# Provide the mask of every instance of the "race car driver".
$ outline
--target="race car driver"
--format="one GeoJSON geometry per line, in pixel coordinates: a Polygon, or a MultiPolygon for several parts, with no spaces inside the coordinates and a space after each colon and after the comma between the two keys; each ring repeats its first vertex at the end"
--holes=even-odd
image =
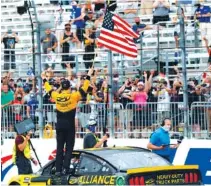
{"type": "Polygon", "coordinates": [[[61,81],[61,86],[55,91],[54,92],[52,85],[51,87],[47,81],[45,81],[45,87],[46,91],[50,94],[51,98],[55,101],[56,105],[57,116],[56,131],[57,148],[56,161],[56,172],[55,176],[59,177],[62,175],[67,175],[69,171],[71,157],[74,146],[75,140],[75,118],[76,108],[77,104],[86,93],[90,83],[90,78],[93,72],[93,68],[91,68],[88,72],[86,79],[84,82],[83,86],[77,91],[73,92],[71,92],[70,87],[70,81],[65,79],[61,81]],[[65,146],[65,156],[63,150],[65,146]]]}

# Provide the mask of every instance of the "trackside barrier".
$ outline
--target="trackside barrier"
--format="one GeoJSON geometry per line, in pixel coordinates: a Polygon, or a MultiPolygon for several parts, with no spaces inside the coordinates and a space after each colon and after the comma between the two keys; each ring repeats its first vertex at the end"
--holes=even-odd
{"type": "MultiPolygon", "coordinates": [[[[206,186],[210,185],[211,183],[211,140],[202,140],[188,139],[184,139],[180,145],[178,149],[171,149],[172,155],[171,161],[173,162],[173,165],[198,165],[202,175],[203,183],[206,186]]],[[[1,155],[2,159],[1,183],[8,186],[8,181],[14,176],[18,175],[17,168],[12,162],[12,151],[14,144],[14,139],[5,139],[1,148],[2,150],[1,155]]],[[[32,139],[33,143],[42,165],[47,165],[45,164],[56,157],[56,139],[32,139]]],[[[119,146],[134,146],[139,147],[146,148],[149,141],[149,139],[108,139],[108,147],[119,146]]],[[[83,139],[76,139],[75,145],[75,149],[83,149],[83,139]]],[[[39,170],[39,166],[32,165],[33,171],[36,172],[39,170]]],[[[177,143],[177,140],[171,139],[171,144],[177,143]]]]}
{"type": "MultiPolygon", "coordinates": [[[[114,124],[113,129],[115,138],[149,138],[153,131],[160,126],[162,120],[166,117],[172,118],[172,127],[170,133],[172,138],[183,135],[184,129],[184,111],[182,102],[174,103],[169,103],[149,102],[147,103],[129,103],[126,105],[119,103],[114,103],[113,107],[114,111],[114,124]]],[[[38,106],[37,104],[27,106],[27,104],[21,105],[11,105],[2,109],[1,120],[2,138],[14,138],[15,134],[14,129],[14,124],[29,117],[33,119],[36,127],[33,137],[39,137],[39,119],[42,119],[44,127],[47,124],[53,127],[53,137],[55,137],[56,113],[56,109],[55,104],[43,104],[43,118],[39,118],[37,110],[38,106]]],[[[96,132],[102,136],[103,132],[103,127],[106,127],[108,133],[111,129],[109,121],[110,114],[109,106],[104,103],[95,103],[92,99],[88,105],[81,101],[76,108],[76,115],[75,119],[76,133],[76,138],[83,138],[86,131],[87,126],[96,123],[96,132]],[[106,119],[106,112],[108,113],[106,119]]],[[[211,103],[199,102],[194,102],[191,106],[190,112],[189,129],[189,136],[195,138],[209,138],[211,131],[211,127],[210,123],[211,119],[211,103]]]]}
{"type": "MultiPolygon", "coordinates": [[[[101,136],[103,133],[103,127],[106,127],[107,131],[109,132],[111,128],[109,121],[110,114],[109,113],[108,105],[104,103],[93,103],[93,102],[88,104],[80,103],[79,103],[77,108],[76,123],[78,123],[76,133],[82,137],[86,131],[85,130],[87,126],[87,125],[91,125],[95,123],[97,124],[96,133],[97,133],[101,136]],[[108,112],[107,117],[106,119],[106,112],[108,112]]],[[[114,120],[115,118],[114,127],[114,131],[115,137],[122,138],[123,136],[123,130],[124,130],[123,126],[120,121],[120,113],[123,108],[123,105],[119,103],[114,103],[113,107],[114,109],[114,120]]]]}
{"type": "Polygon", "coordinates": [[[190,124],[191,137],[200,138],[209,138],[211,134],[211,102],[193,102],[191,106],[190,119],[191,117],[190,124]]]}
{"type": "MultiPolygon", "coordinates": [[[[38,104],[29,104],[31,105],[23,104],[14,104],[7,107],[2,108],[1,113],[1,133],[3,138],[14,138],[15,134],[14,129],[14,125],[19,122],[30,117],[33,121],[35,124],[35,131],[39,130],[38,121],[38,114],[37,112],[38,104]]],[[[33,137],[37,137],[35,133],[33,137]]]]}

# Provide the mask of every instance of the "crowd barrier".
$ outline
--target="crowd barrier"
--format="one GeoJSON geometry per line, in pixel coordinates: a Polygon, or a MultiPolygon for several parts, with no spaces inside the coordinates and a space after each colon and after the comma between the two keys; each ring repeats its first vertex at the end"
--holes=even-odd
{"type": "Polygon", "coordinates": [[[191,137],[196,137],[203,138],[210,135],[208,134],[211,133],[211,103],[209,102],[196,102],[191,105],[190,115],[191,121],[190,120],[191,126],[191,137]]]}
{"type": "MultiPolygon", "coordinates": [[[[159,127],[162,120],[167,117],[172,118],[172,125],[170,133],[172,138],[177,138],[182,135],[184,135],[184,110],[183,103],[159,103],[157,102],[153,103],[147,102],[149,103],[138,103],[140,104],[129,103],[125,105],[118,103],[113,103],[114,119],[113,125],[112,127],[109,120],[110,114],[110,106],[104,103],[89,104],[79,103],[76,109],[76,115],[75,119],[76,133],[76,138],[83,138],[84,134],[85,134],[87,125],[96,123],[97,127],[96,131],[99,135],[103,135],[103,128],[106,127],[109,133],[113,129],[115,138],[149,138],[153,131],[159,127]]],[[[56,113],[55,104],[43,104],[43,118],[40,118],[37,110],[38,105],[33,105],[29,106],[25,105],[11,105],[8,107],[2,109],[2,115],[1,119],[2,125],[2,134],[3,138],[14,138],[15,134],[14,129],[14,124],[26,118],[30,117],[34,121],[36,128],[33,137],[39,137],[39,130],[44,130],[46,125],[52,126],[53,134],[51,137],[55,137],[56,113]],[[39,126],[39,119],[42,119],[43,127],[39,126]]],[[[210,123],[211,119],[211,103],[194,102],[189,109],[189,123],[188,132],[189,136],[196,138],[209,138],[211,131],[211,127],[210,123]]]]}
{"type": "MultiPolygon", "coordinates": [[[[203,185],[207,186],[211,184],[211,140],[202,140],[188,139],[184,139],[180,145],[178,149],[171,149],[171,162],[175,165],[198,165],[201,172],[202,177],[203,181],[203,185]]],[[[2,185],[8,185],[8,181],[14,176],[18,175],[17,168],[12,162],[12,151],[14,144],[14,139],[6,139],[1,147],[2,151],[2,164],[1,181],[2,185]]],[[[47,164],[48,162],[56,157],[56,139],[31,139],[33,145],[38,155],[40,161],[43,166],[47,164]]],[[[108,139],[108,147],[128,146],[132,146],[146,148],[149,141],[149,139],[108,139]]],[[[76,139],[75,145],[74,149],[83,149],[83,139],[76,139]]],[[[40,167],[32,164],[33,171],[35,172],[39,171],[40,167]]],[[[177,140],[171,140],[171,144],[177,143],[177,140]]]]}

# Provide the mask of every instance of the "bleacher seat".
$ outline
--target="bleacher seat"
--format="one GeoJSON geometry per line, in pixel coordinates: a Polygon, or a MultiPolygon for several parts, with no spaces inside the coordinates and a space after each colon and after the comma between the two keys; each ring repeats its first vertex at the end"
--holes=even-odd
{"type": "MultiPolygon", "coordinates": [[[[30,20],[28,14],[18,15],[16,7],[24,3],[24,0],[1,0],[1,20],[2,24],[1,27],[2,33],[6,32],[10,28],[17,32],[20,38],[20,42],[16,46],[17,49],[24,49],[27,47],[31,47],[31,25],[30,20]]],[[[157,32],[154,25],[154,30],[148,30],[144,31],[143,46],[143,58],[145,66],[153,66],[154,64],[153,58],[157,55],[157,47],[158,45],[157,32]]],[[[174,33],[174,23],[169,23],[165,29],[159,30],[159,35],[160,47],[163,48],[175,47],[175,43],[173,35],[174,33]]],[[[42,15],[51,16],[55,15],[58,9],[51,5],[49,0],[34,0],[37,5],[38,18],[42,20],[42,15]]],[[[194,55],[194,53],[188,54],[188,62],[187,67],[200,68],[204,68],[205,64],[204,62],[207,57],[206,51],[201,52],[194,55]],[[191,64],[191,61],[200,57],[199,64],[191,64]]],[[[187,31],[187,35],[186,40],[187,46],[194,47],[194,35],[190,33],[194,32],[194,27],[188,27],[186,31],[187,31]]],[[[16,58],[21,59],[17,63],[22,62],[25,67],[20,69],[19,74],[22,70],[25,73],[28,67],[31,62],[27,54],[25,61],[24,60],[23,54],[16,58]]],[[[132,68],[132,62],[137,60],[139,65],[140,58],[140,54],[136,59],[132,60],[115,54],[114,59],[115,63],[117,63],[123,59],[125,63],[128,60],[132,68]]],[[[140,18],[143,23],[152,25],[152,15],[140,15],[140,18]]],[[[64,10],[63,15],[65,21],[69,21],[70,15],[70,6],[61,6],[64,10]]],[[[174,0],[169,0],[172,6],[170,16],[171,20],[175,16],[176,8],[174,5],[174,0]]],[[[99,55],[96,60],[104,63],[108,58],[99,55]]],[[[83,64],[82,55],[79,55],[78,59],[80,68],[84,68],[83,64]]],[[[59,63],[61,62],[61,56],[59,56],[56,61],[59,63]]],[[[56,65],[56,70],[61,69],[59,64],[56,65]]],[[[191,14],[187,13],[186,16],[190,19],[191,14]]],[[[209,4],[211,1],[207,1],[209,4]]],[[[35,20],[33,16],[33,21],[35,20]]],[[[198,39],[200,40],[200,35],[198,39]]],[[[15,52],[18,54],[19,52],[15,52]]],[[[174,58],[174,56],[171,57],[174,58]]]]}

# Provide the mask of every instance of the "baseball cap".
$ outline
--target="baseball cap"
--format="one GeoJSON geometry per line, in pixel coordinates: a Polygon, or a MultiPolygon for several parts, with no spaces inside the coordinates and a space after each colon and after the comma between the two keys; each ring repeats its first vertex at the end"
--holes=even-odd
{"type": "Polygon", "coordinates": [[[22,82],[23,81],[22,78],[18,78],[17,81],[18,82],[22,82]]]}
{"type": "Polygon", "coordinates": [[[70,88],[71,85],[69,80],[66,79],[62,80],[61,84],[62,88],[62,89],[66,89],[70,88]]]}
{"type": "Polygon", "coordinates": [[[142,81],[138,82],[137,86],[138,85],[140,85],[144,86],[145,85],[142,81]]]}
{"type": "Polygon", "coordinates": [[[135,78],[139,79],[140,77],[140,75],[136,75],[135,78]]]}
{"type": "Polygon", "coordinates": [[[86,128],[92,132],[95,133],[96,125],[87,125],[87,127],[86,128]]]}
{"type": "Polygon", "coordinates": [[[12,33],[12,29],[8,29],[7,33],[8,32],[10,35],[12,33]]]}
{"type": "Polygon", "coordinates": [[[37,96],[33,93],[31,93],[30,96],[31,99],[35,99],[36,97],[37,96]]]}
{"type": "Polygon", "coordinates": [[[77,3],[76,1],[72,1],[71,5],[73,6],[78,4],[77,3]]]}
{"type": "Polygon", "coordinates": [[[67,26],[71,26],[71,24],[70,23],[66,23],[65,26],[66,27],[67,26]]]}
{"type": "Polygon", "coordinates": [[[104,12],[100,10],[100,12],[99,10],[96,14],[96,18],[98,18],[104,15],[104,12]]]}

